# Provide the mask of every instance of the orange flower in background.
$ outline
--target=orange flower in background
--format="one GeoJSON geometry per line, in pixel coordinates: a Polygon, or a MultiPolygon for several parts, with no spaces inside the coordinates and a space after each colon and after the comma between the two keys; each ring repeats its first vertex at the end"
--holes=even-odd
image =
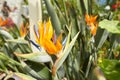
{"type": "Polygon", "coordinates": [[[12,19],[10,18],[6,18],[8,19],[3,20],[1,16],[0,19],[0,25],[1,27],[5,26],[10,27],[14,25],[14,23],[12,19]]]}
{"type": "Polygon", "coordinates": [[[58,36],[60,37],[56,38],[58,39],[54,41],[53,39],[52,41],[53,37],[55,38],[56,37],[52,35],[54,34],[54,33],[52,25],[50,19],[48,21],[43,23],[41,22],[39,22],[38,32],[36,31],[35,30],[36,41],[39,45],[45,49],[49,54],[56,54],[62,49],[62,45],[60,41],[61,41],[62,37],[62,34],[58,36]]]}
{"type": "Polygon", "coordinates": [[[87,23],[87,24],[90,28],[91,32],[92,35],[96,35],[96,33],[98,25],[96,22],[97,16],[90,16],[87,14],[85,15],[85,19],[87,23]]]}
{"type": "Polygon", "coordinates": [[[8,20],[7,18],[4,22],[3,20],[0,16],[0,26],[6,26],[8,22],[8,20]]]}
{"type": "Polygon", "coordinates": [[[24,38],[27,34],[28,33],[28,29],[27,29],[29,24],[27,22],[25,25],[24,21],[20,27],[20,36],[24,38]]]}

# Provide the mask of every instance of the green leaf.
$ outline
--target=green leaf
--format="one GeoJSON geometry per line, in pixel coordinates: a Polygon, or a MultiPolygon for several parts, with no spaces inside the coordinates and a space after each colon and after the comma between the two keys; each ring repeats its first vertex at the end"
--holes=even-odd
{"type": "Polygon", "coordinates": [[[51,0],[44,0],[45,2],[46,7],[48,12],[50,16],[53,27],[54,28],[57,35],[59,35],[61,32],[61,25],[58,17],[56,12],[55,11],[55,10],[51,2],[51,0]]]}
{"type": "Polygon", "coordinates": [[[69,53],[71,50],[79,34],[79,32],[78,32],[75,37],[74,37],[70,43],[69,44],[69,40],[70,36],[69,38],[70,33],[68,36],[68,40],[66,44],[65,49],[61,52],[59,56],[60,56],[56,61],[54,65],[53,66],[53,76],[55,74],[57,70],[58,70],[65,60],[69,54],[69,53]]]}
{"type": "Polygon", "coordinates": [[[43,52],[45,53],[39,52],[41,53],[35,53],[25,54],[15,53],[16,56],[21,57],[27,59],[31,61],[38,62],[47,62],[51,61],[51,58],[47,53],[43,52]]]}
{"type": "Polygon", "coordinates": [[[14,71],[19,71],[17,70],[16,66],[19,66],[20,68],[21,64],[20,63],[9,57],[8,56],[1,52],[0,52],[0,69],[2,69],[3,71],[7,73],[9,68],[10,68],[11,70],[14,70],[14,71]],[[8,67],[10,67],[8,68],[8,67]]]}
{"type": "Polygon", "coordinates": [[[5,41],[15,43],[24,44],[28,44],[28,41],[27,41],[23,39],[20,38],[18,39],[7,40],[5,41]]]}
{"type": "MultiPolygon", "coordinates": [[[[29,71],[30,71],[30,69],[27,69],[30,67],[32,71],[33,70],[42,78],[40,79],[47,80],[52,80],[50,79],[51,77],[51,73],[49,69],[45,64],[41,63],[38,64],[38,63],[30,61],[27,61],[26,64],[27,64],[26,67],[23,68],[26,69],[29,71]],[[27,66],[28,64],[28,68],[27,66]]],[[[30,73],[33,75],[34,75],[32,72],[30,73]]]]}
{"type": "Polygon", "coordinates": [[[105,19],[99,22],[99,27],[103,29],[105,29],[110,32],[113,33],[115,33],[120,34],[120,26],[118,26],[119,21],[115,20],[111,20],[111,21],[105,19]]]}
{"type": "Polygon", "coordinates": [[[11,58],[10,58],[6,55],[4,53],[0,52],[0,60],[2,60],[7,61],[4,63],[8,63],[6,62],[16,65],[20,65],[20,63],[16,61],[11,58]]]}
{"type": "Polygon", "coordinates": [[[95,37],[95,45],[97,49],[102,47],[102,46],[106,40],[109,34],[110,33],[106,30],[99,28],[98,27],[97,33],[95,37]]]}
{"type": "Polygon", "coordinates": [[[12,78],[16,80],[38,80],[30,76],[26,75],[22,73],[13,72],[15,73],[11,73],[6,76],[4,80],[9,80],[7,79],[12,78]]]}
{"type": "Polygon", "coordinates": [[[41,64],[30,62],[27,64],[25,62],[21,61],[21,66],[22,64],[23,70],[27,73],[28,73],[39,80],[48,80],[50,76],[50,74],[48,73],[50,73],[48,68],[45,66],[41,64]],[[29,67],[29,65],[30,65],[30,66],[29,67]]]}
{"type": "Polygon", "coordinates": [[[87,0],[84,1],[84,0],[79,0],[80,1],[80,4],[81,6],[80,7],[81,7],[82,15],[85,15],[87,6],[85,6],[86,3],[85,1],[87,0]],[[85,2],[85,3],[84,3],[85,2]]]}
{"type": "Polygon", "coordinates": [[[120,78],[120,72],[119,74],[120,70],[120,61],[116,60],[114,60],[104,59],[104,61],[103,59],[101,63],[99,63],[99,64],[101,68],[104,73],[106,78],[108,79],[106,80],[119,80],[120,78]]]}
{"type": "Polygon", "coordinates": [[[112,34],[110,38],[111,38],[109,51],[108,54],[109,52],[108,58],[110,59],[111,58],[113,53],[113,49],[115,49],[118,45],[117,38],[118,40],[119,36],[118,34],[112,34]]]}
{"type": "MultiPolygon", "coordinates": [[[[88,0],[83,0],[86,11],[88,13],[89,8],[88,10],[89,7],[88,6],[88,0]]],[[[90,1],[91,0],[89,0],[89,1],[90,1]]]]}
{"type": "MultiPolygon", "coordinates": [[[[72,24],[71,23],[72,29],[71,34],[71,38],[75,38],[74,37],[77,33],[79,29],[78,28],[76,16],[72,16],[71,20],[72,24]]],[[[72,10],[71,13],[73,12],[72,10]]]]}
{"type": "Polygon", "coordinates": [[[1,35],[6,39],[13,39],[13,38],[7,31],[3,30],[0,28],[0,35],[1,35]]]}

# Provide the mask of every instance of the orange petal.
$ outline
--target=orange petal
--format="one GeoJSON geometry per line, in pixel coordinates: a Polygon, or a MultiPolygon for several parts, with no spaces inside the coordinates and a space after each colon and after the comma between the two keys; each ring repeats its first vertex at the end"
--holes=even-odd
{"type": "Polygon", "coordinates": [[[61,33],[58,38],[57,40],[60,41],[62,40],[62,33],[61,33]]]}
{"type": "Polygon", "coordinates": [[[4,22],[3,21],[2,17],[0,17],[0,23],[4,22]]]}
{"type": "Polygon", "coordinates": [[[62,37],[62,35],[61,33],[56,42],[56,47],[59,52],[62,48],[62,45],[60,41],[61,41],[62,37]]]}
{"type": "Polygon", "coordinates": [[[45,37],[46,35],[48,39],[51,39],[53,35],[53,30],[52,25],[50,19],[49,20],[46,24],[45,27],[46,27],[45,30],[46,28],[45,33],[45,37]]]}
{"type": "Polygon", "coordinates": [[[91,31],[92,35],[96,35],[97,28],[95,26],[94,29],[91,31]]]}
{"type": "Polygon", "coordinates": [[[98,16],[93,17],[92,15],[90,21],[91,23],[95,23],[98,16]]]}
{"type": "Polygon", "coordinates": [[[38,30],[40,35],[39,42],[40,40],[40,45],[43,46],[43,42],[44,34],[44,24],[41,22],[38,23],[39,26],[38,30]]]}
{"type": "Polygon", "coordinates": [[[86,13],[85,18],[88,26],[89,25],[92,23],[96,23],[95,22],[98,16],[92,17],[94,16],[90,16],[87,14],[86,13]]]}
{"type": "Polygon", "coordinates": [[[57,50],[55,46],[52,41],[51,41],[47,39],[45,40],[44,41],[44,47],[49,54],[56,54],[57,52],[57,50]]]}
{"type": "Polygon", "coordinates": [[[26,33],[27,35],[27,30],[25,26],[24,27],[24,23],[22,23],[22,25],[20,27],[20,35],[21,37],[25,37],[26,33]]]}
{"type": "Polygon", "coordinates": [[[90,26],[91,32],[92,35],[96,35],[97,25],[94,25],[92,22],[90,26]]]}
{"type": "Polygon", "coordinates": [[[20,27],[20,36],[23,36],[23,28],[24,24],[22,23],[20,27]]]}
{"type": "Polygon", "coordinates": [[[62,48],[62,44],[58,41],[56,43],[57,52],[59,52],[62,48]]]}
{"type": "Polygon", "coordinates": [[[8,19],[6,19],[6,20],[1,22],[0,25],[1,26],[6,26],[8,22],[8,19]]]}

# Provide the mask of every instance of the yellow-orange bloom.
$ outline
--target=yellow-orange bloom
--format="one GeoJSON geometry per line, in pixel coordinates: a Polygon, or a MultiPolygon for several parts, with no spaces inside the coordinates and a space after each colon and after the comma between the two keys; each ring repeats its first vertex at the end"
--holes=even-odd
{"type": "Polygon", "coordinates": [[[97,16],[90,16],[87,14],[85,15],[85,19],[87,23],[87,24],[90,28],[91,32],[92,35],[96,35],[97,27],[98,26],[96,22],[97,16]]]}
{"type": "Polygon", "coordinates": [[[27,29],[29,24],[28,23],[24,24],[26,23],[22,23],[20,27],[20,36],[24,38],[27,34],[28,32],[28,30],[27,29]]]}
{"type": "Polygon", "coordinates": [[[62,49],[62,45],[60,41],[61,41],[62,37],[62,34],[58,37],[56,41],[55,42],[51,39],[54,37],[53,34],[54,33],[52,25],[50,19],[48,21],[43,23],[41,22],[38,23],[39,27],[38,28],[38,34],[35,30],[36,41],[39,45],[45,49],[49,54],[56,54],[62,49]]]}

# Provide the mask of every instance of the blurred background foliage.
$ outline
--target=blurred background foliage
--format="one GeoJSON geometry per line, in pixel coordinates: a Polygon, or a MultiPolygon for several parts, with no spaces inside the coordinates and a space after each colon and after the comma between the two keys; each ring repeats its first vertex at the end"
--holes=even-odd
{"type": "MultiPolygon", "coordinates": [[[[11,9],[10,5],[2,6],[1,10],[2,16],[0,16],[4,20],[7,22],[1,21],[0,22],[0,79],[5,80],[9,80],[13,79],[18,80],[119,80],[119,76],[120,64],[119,58],[120,60],[120,5],[120,1],[118,0],[43,0],[37,1],[41,2],[35,6],[29,3],[30,0],[21,0],[21,3],[19,4],[21,8],[20,9],[15,7],[14,9],[17,10],[17,9],[22,11],[17,15],[19,16],[20,15],[21,20],[19,24],[13,23],[15,22],[11,20],[9,21],[5,19],[12,18],[12,17],[8,15],[6,16],[2,9],[7,6],[11,9]],[[40,9],[40,10],[42,14],[42,21],[46,21],[50,18],[52,25],[57,37],[62,33],[62,42],[65,41],[65,45],[62,50],[59,54],[63,54],[60,57],[56,57],[56,55],[51,55],[46,52],[47,53],[43,53],[40,51],[38,52],[34,52],[31,47],[35,45],[38,48],[37,44],[31,41],[30,32],[31,16],[29,15],[31,11],[27,7],[30,6],[35,7],[39,5],[40,4],[42,8],[35,8],[37,12],[40,9]],[[91,25],[88,25],[86,18],[86,13],[90,16],[97,16],[97,18],[93,24],[98,27],[97,28],[96,35],[91,34],[91,25]],[[56,69],[54,70],[56,70],[55,75],[54,75],[52,70],[56,69]],[[11,22],[13,24],[8,24],[11,22]],[[22,27],[22,30],[19,29],[22,27]],[[5,23],[5,25],[1,24],[5,23]],[[25,32],[25,36],[23,35],[25,32]],[[30,44],[32,43],[33,45],[30,44]]],[[[13,13],[15,11],[13,10],[5,10],[7,14],[13,13]]],[[[38,16],[33,14],[33,16],[38,17],[40,16],[38,16]]],[[[33,0],[33,4],[37,0],[33,0]]]]}

